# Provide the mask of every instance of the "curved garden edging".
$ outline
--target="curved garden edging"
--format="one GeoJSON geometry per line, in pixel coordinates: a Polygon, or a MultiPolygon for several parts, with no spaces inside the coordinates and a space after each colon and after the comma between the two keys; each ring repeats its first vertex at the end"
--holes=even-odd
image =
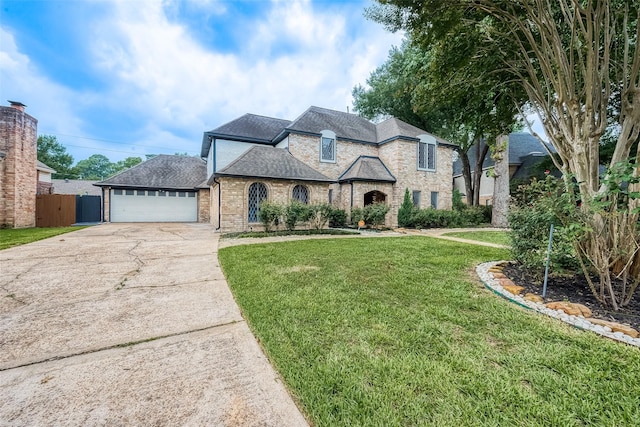
{"type": "Polygon", "coordinates": [[[570,315],[561,310],[550,309],[539,303],[527,300],[520,296],[512,294],[503,288],[490,270],[490,269],[509,261],[493,261],[480,264],[476,268],[476,272],[486,288],[503,297],[521,306],[563,321],[577,328],[594,332],[600,335],[635,346],[640,348],[640,338],[634,338],[621,332],[613,332],[610,327],[593,324],[586,317],[570,315]]]}

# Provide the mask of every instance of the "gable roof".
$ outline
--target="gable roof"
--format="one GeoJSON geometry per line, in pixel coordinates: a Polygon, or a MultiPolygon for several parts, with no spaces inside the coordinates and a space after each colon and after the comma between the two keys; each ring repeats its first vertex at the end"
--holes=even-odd
{"type": "MultiPolygon", "coordinates": [[[[540,159],[548,154],[547,150],[537,138],[530,134],[525,132],[513,133],[509,134],[509,165],[521,165],[530,154],[534,154],[538,155],[540,159]]],[[[462,174],[462,162],[458,158],[453,164],[453,175],[457,176],[462,174]]],[[[495,162],[488,154],[483,163],[483,169],[494,166],[495,162]]],[[[475,159],[477,147],[476,144],[469,149],[468,153],[469,159],[475,159]]],[[[545,143],[551,152],[555,152],[555,150],[550,144],[545,143]]],[[[471,160],[472,173],[475,161],[471,160]]]]}
{"type": "Polygon", "coordinates": [[[249,177],[279,179],[296,180],[322,182],[335,182],[296,158],[284,149],[274,147],[257,145],[252,147],[239,157],[224,168],[214,174],[214,176],[226,176],[249,177]]]}
{"type": "MultiPolygon", "coordinates": [[[[201,150],[201,157],[207,157],[210,149],[211,138],[215,138],[258,143],[268,145],[275,145],[292,133],[298,133],[319,136],[324,129],[334,131],[338,139],[368,144],[379,145],[398,138],[416,140],[418,135],[431,135],[423,130],[395,118],[391,118],[379,124],[375,124],[366,119],[355,114],[313,106],[311,106],[295,120],[291,121],[250,114],[246,114],[209,132],[204,132],[201,150]]],[[[450,147],[457,147],[443,139],[434,136],[439,144],[450,147]]]]}
{"type": "Polygon", "coordinates": [[[338,182],[361,181],[394,182],[396,182],[396,179],[391,173],[382,160],[378,157],[361,155],[357,158],[338,179],[338,182]]]}
{"type": "Polygon", "coordinates": [[[56,171],[55,170],[44,163],[38,160],[37,159],[37,164],[36,169],[40,171],[52,173],[56,173],[56,171]]]}
{"type": "Polygon", "coordinates": [[[162,189],[191,190],[199,188],[206,179],[207,173],[206,163],[200,158],[186,156],[166,155],[158,155],[105,180],[95,183],[96,186],[127,187],[162,189]]]}
{"type": "Polygon", "coordinates": [[[208,154],[210,142],[210,137],[221,139],[246,141],[250,142],[266,144],[273,144],[273,140],[291,123],[289,120],[280,119],[252,114],[248,113],[219,127],[204,133],[201,150],[201,156],[205,158],[208,154]]]}

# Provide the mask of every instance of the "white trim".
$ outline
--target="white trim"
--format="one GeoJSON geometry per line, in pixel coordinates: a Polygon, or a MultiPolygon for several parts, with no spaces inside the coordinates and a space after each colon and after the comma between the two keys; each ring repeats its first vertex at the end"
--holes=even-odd
{"type": "Polygon", "coordinates": [[[328,130],[321,131],[321,135],[319,143],[319,158],[320,162],[325,163],[337,163],[337,140],[335,132],[328,130]],[[327,159],[323,158],[323,139],[329,139],[333,141],[333,159],[327,159]]]}
{"type": "Polygon", "coordinates": [[[417,145],[417,170],[424,171],[432,172],[436,172],[437,168],[437,141],[434,136],[423,134],[425,135],[418,135],[419,141],[417,145]],[[426,157],[425,159],[426,167],[420,167],[420,149],[422,144],[424,144],[426,152],[426,157]],[[433,148],[433,168],[429,168],[429,148],[431,145],[433,148]]]}

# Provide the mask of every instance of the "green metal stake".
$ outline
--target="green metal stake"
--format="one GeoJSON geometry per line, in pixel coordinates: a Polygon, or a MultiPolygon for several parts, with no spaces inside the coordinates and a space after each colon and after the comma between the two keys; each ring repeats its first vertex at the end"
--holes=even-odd
{"type": "Polygon", "coordinates": [[[555,224],[551,223],[549,237],[549,241],[547,253],[545,272],[545,274],[543,286],[543,291],[542,295],[543,299],[546,298],[546,291],[548,279],[549,266],[550,262],[550,257],[552,246],[553,237],[554,229],[554,225],[555,224]]]}

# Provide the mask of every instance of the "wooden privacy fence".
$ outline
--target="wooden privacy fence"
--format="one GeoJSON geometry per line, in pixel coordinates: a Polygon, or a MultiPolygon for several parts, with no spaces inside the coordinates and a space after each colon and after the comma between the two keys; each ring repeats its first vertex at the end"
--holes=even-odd
{"type": "Polygon", "coordinates": [[[76,222],[76,195],[54,194],[43,194],[36,196],[36,227],[56,227],[69,226],[76,222]]]}

